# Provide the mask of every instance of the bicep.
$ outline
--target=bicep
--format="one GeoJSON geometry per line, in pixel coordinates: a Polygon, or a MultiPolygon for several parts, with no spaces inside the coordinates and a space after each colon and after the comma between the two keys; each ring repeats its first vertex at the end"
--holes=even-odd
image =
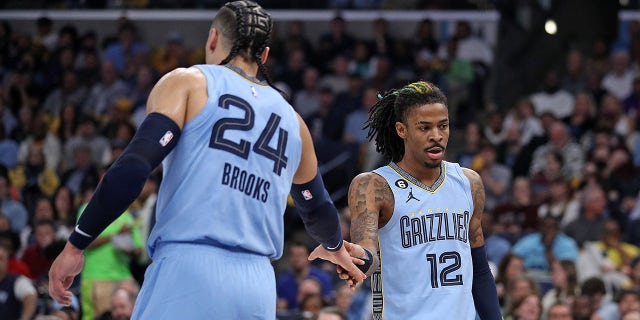
{"type": "Polygon", "coordinates": [[[376,248],[378,239],[378,230],[381,207],[381,203],[376,200],[376,192],[380,193],[380,191],[376,191],[376,176],[371,173],[366,173],[357,176],[352,182],[349,189],[348,202],[351,213],[351,238],[353,242],[372,248],[376,248]]]}
{"type": "Polygon", "coordinates": [[[300,116],[296,113],[300,128],[300,134],[302,141],[302,151],[300,163],[294,176],[293,183],[296,184],[302,184],[308,182],[314,178],[318,172],[318,165],[316,155],[312,138],[308,128],[300,116]]]}

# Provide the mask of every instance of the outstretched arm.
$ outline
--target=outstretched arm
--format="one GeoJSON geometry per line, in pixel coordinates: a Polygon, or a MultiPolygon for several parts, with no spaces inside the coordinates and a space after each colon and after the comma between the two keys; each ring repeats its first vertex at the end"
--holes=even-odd
{"type": "MultiPolygon", "coordinates": [[[[374,173],[369,172],[358,175],[354,178],[350,186],[348,201],[351,214],[351,238],[354,244],[346,246],[350,255],[363,261],[365,264],[358,266],[368,275],[374,274],[380,264],[379,257],[377,253],[378,245],[378,229],[386,224],[393,211],[393,206],[394,200],[392,192],[385,180],[380,176],[374,173]]],[[[345,280],[351,286],[355,285],[356,281],[348,276],[344,271],[338,268],[338,272],[341,278],[345,280]]]]}
{"type": "Polygon", "coordinates": [[[476,310],[482,320],[497,320],[502,319],[494,278],[489,267],[484,244],[484,240],[481,223],[481,217],[484,211],[485,199],[485,193],[483,184],[479,175],[471,169],[463,168],[465,176],[469,179],[473,201],[474,209],[469,228],[469,238],[473,263],[473,276],[472,293],[476,310]]]}
{"type": "MultiPolygon", "coordinates": [[[[391,212],[393,209],[393,195],[391,190],[385,180],[380,176],[374,173],[363,173],[354,178],[350,186],[349,191],[348,202],[351,213],[351,237],[353,242],[370,251],[373,255],[370,267],[366,271],[367,275],[371,275],[378,267],[380,263],[377,252],[378,246],[378,229],[384,224],[386,219],[381,219],[382,211],[391,212]]],[[[359,251],[353,250],[352,255],[358,257],[367,259],[365,250],[359,251]]]]}
{"type": "Polygon", "coordinates": [[[150,94],[147,106],[148,115],[122,154],[105,174],[80,218],[65,247],[53,263],[49,273],[49,291],[52,298],[58,302],[67,305],[71,303],[71,293],[67,291],[75,276],[81,272],[84,264],[83,250],[89,246],[100,234],[106,228],[124,212],[139,195],[145,182],[154,168],[158,166],[177,144],[186,114],[189,92],[200,83],[204,83],[204,76],[195,69],[176,69],[163,77],[155,86],[150,94]]]}
{"type": "Polygon", "coordinates": [[[339,214],[324,186],[321,175],[318,170],[317,161],[312,139],[308,129],[303,120],[297,115],[300,128],[300,133],[302,141],[302,159],[294,177],[291,195],[303,221],[307,231],[320,245],[309,255],[309,261],[319,258],[333,262],[346,270],[350,276],[359,281],[363,281],[365,277],[364,273],[360,271],[347,251],[344,244],[347,242],[342,239],[339,214]]]}

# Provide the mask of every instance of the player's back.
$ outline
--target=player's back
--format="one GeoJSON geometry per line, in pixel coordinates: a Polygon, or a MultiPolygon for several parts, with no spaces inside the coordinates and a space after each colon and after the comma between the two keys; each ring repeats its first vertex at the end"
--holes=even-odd
{"type": "Polygon", "coordinates": [[[426,186],[393,163],[388,166],[378,168],[374,172],[385,178],[395,198],[393,215],[384,227],[379,229],[379,245],[382,271],[371,277],[372,285],[374,314],[379,318],[390,320],[397,319],[475,319],[475,311],[471,288],[473,278],[468,229],[473,210],[473,204],[469,182],[458,165],[442,161],[442,174],[432,187],[426,186]]]}
{"type": "Polygon", "coordinates": [[[286,201],[294,175],[300,162],[301,150],[300,128],[294,110],[277,91],[267,85],[245,75],[233,66],[196,65],[207,79],[208,100],[202,111],[184,126],[180,140],[175,148],[163,162],[163,180],[160,187],[156,211],[156,223],[149,239],[150,253],[164,243],[186,242],[207,244],[237,251],[249,252],[278,259],[282,252],[284,226],[282,217],[286,207],[286,201]]]}

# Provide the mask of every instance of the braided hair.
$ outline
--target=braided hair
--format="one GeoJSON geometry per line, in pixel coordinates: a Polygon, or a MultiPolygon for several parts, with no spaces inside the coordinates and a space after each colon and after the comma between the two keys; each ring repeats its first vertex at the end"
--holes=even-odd
{"type": "Polygon", "coordinates": [[[445,96],[437,86],[425,81],[418,81],[406,85],[400,89],[394,89],[378,95],[379,101],[369,110],[369,117],[365,124],[364,129],[368,129],[368,137],[370,141],[374,139],[376,144],[376,151],[380,153],[391,161],[396,162],[400,161],[404,155],[404,141],[397,135],[395,124],[397,122],[401,122],[405,124],[409,111],[417,107],[427,104],[434,104],[439,103],[447,106],[447,101],[445,96]]]}
{"type": "Polygon", "coordinates": [[[270,15],[259,5],[253,1],[241,0],[226,3],[219,11],[214,19],[213,24],[216,28],[223,36],[224,45],[231,48],[227,57],[220,63],[221,65],[228,64],[234,57],[239,56],[245,59],[256,61],[259,71],[269,85],[278,91],[288,99],[287,95],[281,90],[275,86],[264,65],[261,60],[261,56],[271,40],[271,34],[273,27],[273,23],[270,15]]]}

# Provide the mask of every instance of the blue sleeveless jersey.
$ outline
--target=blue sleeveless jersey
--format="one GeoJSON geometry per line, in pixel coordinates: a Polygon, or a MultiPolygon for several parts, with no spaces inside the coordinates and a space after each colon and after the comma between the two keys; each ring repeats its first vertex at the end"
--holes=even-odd
{"type": "Polygon", "coordinates": [[[201,112],[185,125],[177,146],[163,161],[163,180],[159,189],[156,211],[156,223],[148,240],[149,252],[152,257],[155,248],[165,243],[177,243],[182,242],[206,244],[236,251],[253,253],[275,259],[282,255],[284,236],[283,217],[294,174],[300,162],[302,144],[299,132],[299,124],[293,109],[275,89],[242,75],[226,66],[210,65],[196,65],[198,69],[206,76],[208,100],[201,112]]]}
{"type": "Polygon", "coordinates": [[[472,294],[473,270],[468,233],[469,224],[473,211],[473,204],[470,183],[458,164],[442,161],[442,174],[431,188],[411,176],[394,163],[373,171],[385,178],[393,193],[395,199],[393,215],[386,225],[379,230],[379,248],[381,263],[380,271],[371,277],[374,318],[387,320],[400,319],[439,319],[474,320],[476,315],[472,294]]]}

